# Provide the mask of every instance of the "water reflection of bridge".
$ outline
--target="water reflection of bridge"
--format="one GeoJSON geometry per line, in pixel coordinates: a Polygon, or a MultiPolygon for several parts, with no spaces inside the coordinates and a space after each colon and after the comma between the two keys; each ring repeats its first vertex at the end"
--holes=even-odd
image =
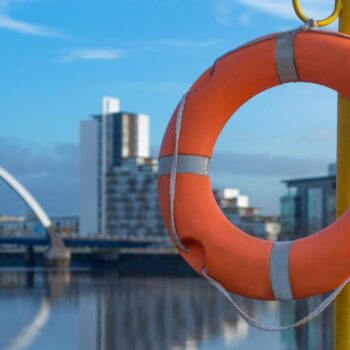
{"type": "MultiPolygon", "coordinates": [[[[190,349],[207,348],[203,345],[212,344],[212,348],[230,348],[241,343],[242,349],[251,348],[252,339],[256,339],[255,348],[263,348],[262,339],[273,339],[276,349],[313,349],[324,350],[331,347],[331,310],[327,311],[326,315],[311,322],[309,326],[281,333],[267,334],[250,328],[236,315],[222,296],[204,281],[196,278],[121,278],[115,273],[58,273],[28,274],[12,272],[6,276],[0,272],[0,290],[28,288],[33,288],[37,299],[38,287],[45,285],[43,297],[55,322],[47,322],[36,337],[40,340],[45,335],[46,340],[49,334],[65,334],[66,324],[72,324],[72,319],[79,320],[78,328],[74,330],[75,338],[79,338],[79,344],[74,344],[73,348],[81,348],[85,350],[134,349],[190,349]],[[55,317],[56,313],[61,315],[61,324],[55,317]]],[[[267,303],[240,299],[239,303],[250,314],[273,324],[285,324],[303,316],[317,303],[316,299],[294,303],[267,303]]],[[[40,312],[40,302],[37,308],[40,312]]]]}

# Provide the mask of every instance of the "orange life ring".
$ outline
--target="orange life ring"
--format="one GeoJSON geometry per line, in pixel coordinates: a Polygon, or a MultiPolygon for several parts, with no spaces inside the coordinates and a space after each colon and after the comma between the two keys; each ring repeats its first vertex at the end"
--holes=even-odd
{"type": "Polygon", "coordinates": [[[307,30],[299,30],[283,33],[279,33],[258,39],[220,57],[194,84],[186,95],[186,103],[177,107],[169,123],[161,147],[159,161],[158,191],[162,216],[168,231],[171,232],[170,170],[174,162],[174,147],[177,156],[176,195],[174,201],[174,223],[182,244],[188,248],[187,252],[180,249],[182,257],[199,273],[206,267],[209,276],[219,282],[228,290],[243,296],[266,300],[303,298],[327,292],[339,286],[350,274],[350,211],[322,231],[307,237],[290,242],[273,242],[253,237],[243,232],[235,226],[223,215],[214,198],[207,169],[214,145],[226,122],[241,105],[260,92],[283,83],[297,81],[315,83],[331,88],[350,100],[350,37],[336,33],[307,30]],[[178,109],[183,107],[181,129],[177,144],[175,136],[178,109]]]}

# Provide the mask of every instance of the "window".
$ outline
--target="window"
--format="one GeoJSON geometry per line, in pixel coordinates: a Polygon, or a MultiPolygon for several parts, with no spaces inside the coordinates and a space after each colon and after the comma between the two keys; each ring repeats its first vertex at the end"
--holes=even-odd
{"type": "Polygon", "coordinates": [[[282,233],[289,237],[293,236],[297,234],[298,216],[298,208],[297,203],[298,199],[295,188],[289,188],[289,191],[281,199],[281,223],[282,233]]]}
{"type": "Polygon", "coordinates": [[[335,191],[331,191],[333,192],[327,193],[326,200],[326,219],[325,221],[326,225],[329,225],[335,220],[336,216],[336,196],[335,191]]]}
{"type": "Polygon", "coordinates": [[[310,234],[318,231],[323,228],[323,224],[322,201],[322,188],[310,188],[307,192],[307,233],[310,234]]]}

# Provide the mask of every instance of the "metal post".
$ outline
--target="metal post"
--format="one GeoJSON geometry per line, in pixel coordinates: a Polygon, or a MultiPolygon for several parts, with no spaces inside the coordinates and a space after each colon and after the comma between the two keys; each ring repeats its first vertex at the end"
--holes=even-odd
{"type": "MultiPolygon", "coordinates": [[[[337,217],[343,214],[350,206],[350,101],[339,95],[338,98],[338,116],[337,139],[337,217]]],[[[335,304],[334,331],[334,346],[335,350],[350,350],[350,285],[348,285],[337,298],[335,304]]],[[[346,34],[350,34],[350,0],[343,0],[343,6],[339,18],[339,31],[346,34]]]]}

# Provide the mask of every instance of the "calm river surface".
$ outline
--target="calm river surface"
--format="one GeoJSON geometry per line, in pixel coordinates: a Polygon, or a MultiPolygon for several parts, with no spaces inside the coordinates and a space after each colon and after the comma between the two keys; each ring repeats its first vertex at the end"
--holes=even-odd
{"type": "MultiPolygon", "coordinates": [[[[114,272],[100,272],[82,271],[62,272],[6,270],[0,272],[0,349],[13,350],[25,349],[36,350],[63,350],[79,349],[88,350],[199,349],[249,349],[271,350],[314,349],[320,350],[332,348],[332,309],[327,310],[324,315],[313,321],[306,327],[283,332],[271,333],[256,330],[247,325],[235,312],[224,298],[205,281],[198,278],[132,278],[120,277],[114,272]]],[[[259,302],[238,298],[239,305],[251,315],[270,324],[286,324],[300,318],[318,304],[319,300],[313,299],[296,303],[259,302]]]]}

